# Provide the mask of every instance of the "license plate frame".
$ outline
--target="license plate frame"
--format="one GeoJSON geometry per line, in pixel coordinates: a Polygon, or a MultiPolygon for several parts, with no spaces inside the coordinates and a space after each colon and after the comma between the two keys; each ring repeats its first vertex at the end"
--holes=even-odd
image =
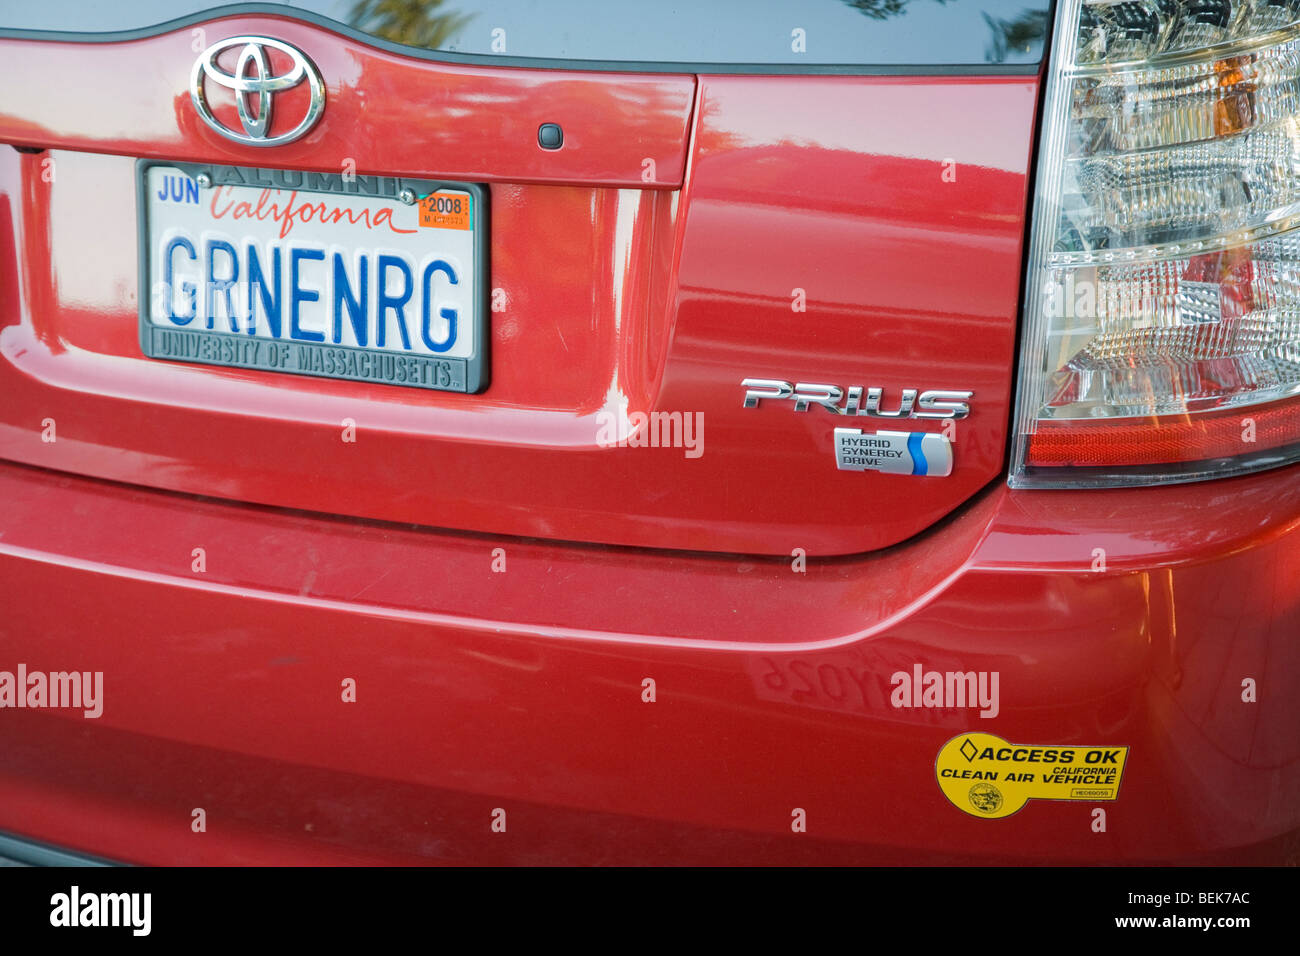
{"type": "Polygon", "coordinates": [[[489,191],[483,184],[436,179],[319,172],[141,158],[136,164],[137,244],[139,259],[139,343],[143,354],[150,359],[234,368],[472,394],[485,390],[490,380],[489,191]],[[157,166],[180,171],[192,179],[207,176],[212,185],[200,191],[200,202],[224,185],[298,192],[306,196],[365,197],[396,207],[409,205],[419,215],[423,199],[441,191],[470,194],[473,205],[470,219],[472,274],[468,295],[473,347],[469,356],[448,356],[256,335],[213,328],[173,328],[153,323],[155,246],[150,213],[149,171],[157,166]],[[290,348],[254,348],[248,342],[284,343],[290,348]],[[417,201],[408,205],[399,198],[403,190],[412,190],[417,201]],[[365,369],[353,375],[345,369],[365,369]]]}

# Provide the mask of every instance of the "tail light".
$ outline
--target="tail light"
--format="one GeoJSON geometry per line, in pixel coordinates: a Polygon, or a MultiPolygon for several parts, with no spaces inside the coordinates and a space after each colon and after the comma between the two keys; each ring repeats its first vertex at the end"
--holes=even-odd
{"type": "Polygon", "coordinates": [[[1029,259],[1012,486],[1146,484],[1220,477],[1300,460],[1300,0],[1059,0],[1042,130],[1029,259]]]}

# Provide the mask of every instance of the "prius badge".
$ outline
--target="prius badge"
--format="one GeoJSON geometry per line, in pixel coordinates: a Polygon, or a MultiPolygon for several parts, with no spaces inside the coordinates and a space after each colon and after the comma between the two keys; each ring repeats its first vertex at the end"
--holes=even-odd
{"type": "MultiPolygon", "coordinates": [[[[805,412],[815,404],[836,415],[899,420],[906,419],[957,420],[969,415],[972,391],[902,389],[895,409],[885,408],[884,389],[877,387],[851,386],[846,390],[836,385],[791,383],[785,381],[747,378],[741,382],[745,389],[744,408],[757,408],[763,400],[793,401],[794,411],[805,412]]],[[[868,432],[854,428],[836,427],[834,431],[834,447],[837,467],[841,470],[868,471],[929,477],[946,477],[953,472],[952,443],[946,435],[927,432],[887,430],[868,432]]]]}
{"type": "Polygon", "coordinates": [[[215,132],[237,143],[254,146],[277,146],[296,141],[307,133],[321,117],[325,104],[325,86],[319,71],[304,53],[288,43],[264,37],[238,36],[216,42],[201,53],[192,68],[190,86],[192,103],[200,118],[215,132]],[[271,135],[274,95],[293,89],[306,81],[308,86],[306,110],[295,127],[278,135],[271,135]],[[213,113],[208,95],[209,82],[232,91],[241,129],[230,128],[213,113]],[[227,58],[228,69],[219,63],[222,53],[237,48],[239,53],[227,58]],[[272,52],[283,71],[274,73],[272,52]]]}

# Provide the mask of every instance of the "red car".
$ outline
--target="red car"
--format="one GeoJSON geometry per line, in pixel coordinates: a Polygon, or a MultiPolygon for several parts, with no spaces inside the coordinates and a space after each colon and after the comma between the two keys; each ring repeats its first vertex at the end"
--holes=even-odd
{"type": "Polygon", "coordinates": [[[342,0],[266,3],[41,0],[0,14],[0,857],[148,863],[574,863],[1295,862],[1300,803],[1300,0],[777,0],[679,5],[342,0]]]}

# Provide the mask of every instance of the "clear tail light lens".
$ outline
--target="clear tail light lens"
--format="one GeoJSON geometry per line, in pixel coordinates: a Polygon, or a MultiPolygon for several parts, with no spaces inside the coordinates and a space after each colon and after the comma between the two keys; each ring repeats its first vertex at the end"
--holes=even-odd
{"type": "Polygon", "coordinates": [[[1059,0],[1053,54],[1046,92],[1030,247],[1012,479],[1012,486],[1143,484],[1217,477],[1300,460],[1300,0],[1059,0]]]}

